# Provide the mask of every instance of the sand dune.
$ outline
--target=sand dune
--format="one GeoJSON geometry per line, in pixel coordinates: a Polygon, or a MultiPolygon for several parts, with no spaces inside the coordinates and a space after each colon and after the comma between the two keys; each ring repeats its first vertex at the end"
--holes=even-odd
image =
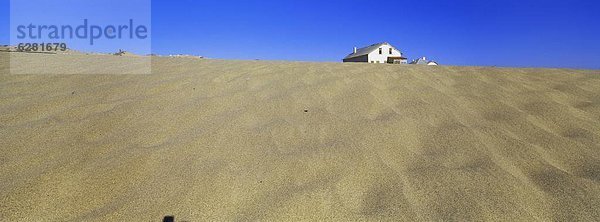
{"type": "MultiPolygon", "coordinates": [[[[209,60],[153,57],[153,75],[9,75],[7,53],[0,52],[0,196],[0,221],[95,221],[118,220],[157,221],[166,215],[175,215],[178,220],[198,221],[211,220],[451,220],[600,221],[600,71],[392,65],[209,60]]],[[[127,58],[134,63],[136,58],[94,55],[52,55],[26,54],[28,66],[74,73],[87,69],[109,74],[127,58]]]]}

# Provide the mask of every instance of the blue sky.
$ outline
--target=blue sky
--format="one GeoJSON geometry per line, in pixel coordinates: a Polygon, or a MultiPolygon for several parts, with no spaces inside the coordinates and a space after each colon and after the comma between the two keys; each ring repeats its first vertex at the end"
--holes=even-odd
{"type": "MultiPolygon", "coordinates": [[[[360,47],[379,42],[389,42],[404,52],[409,59],[426,56],[438,61],[442,64],[523,67],[559,67],[600,69],[600,1],[587,0],[553,1],[513,0],[497,1],[493,0],[419,1],[391,1],[339,0],[321,1],[314,0],[294,1],[277,0],[244,1],[182,0],[176,1],[152,0],[152,52],[159,54],[194,54],[213,58],[312,61],[327,61],[338,62],[356,46],[360,47]]],[[[3,16],[0,22],[0,43],[8,44],[8,16],[3,16]]],[[[0,0],[0,15],[8,15],[8,0],[0,0]]]]}
{"type": "Polygon", "coordinates": [[[138,26],[142,25],[148,30],[151,23],[151,0],[87,0],[83,1],[75,0],[12,0],[10,7],[11,36],[10,44],[15,45],[22,43],[66,43],[70,48],[90,52],[99,52],[110,53],[122,49],[142,54],[151,54],[151,39],[149,35],[142,35],[145,39],[135,38],[129,38],[130,30],[135,30],[138,26]],[[30,33],[27,27],[31,24],[38,26],[53,26],[57,27],[69,26],[71,30],[77,30],[79,26],[88,25],[87,33],[80,29],[79,35],[87,37],[75,38],[69,38],[71,32],[75,37],[75,31],[65,31],[64,36],[58,27],[53,38],[58,35],[60,39],[49,38],[51,31],[43,30],[40,39],[40,33],[38,29],[32,29],[30,33]],[[109,26],[114,28],[115,37],[120,34],[122,38],[115,38],[110,39],[101,34],[104,28],[109,26]],[[116,30],[118,26],[129,25],[131,19],[134,28],[124,29],[120,32],[116,30]],[[91,38],[92,33],[98,38],[91,38]]]}

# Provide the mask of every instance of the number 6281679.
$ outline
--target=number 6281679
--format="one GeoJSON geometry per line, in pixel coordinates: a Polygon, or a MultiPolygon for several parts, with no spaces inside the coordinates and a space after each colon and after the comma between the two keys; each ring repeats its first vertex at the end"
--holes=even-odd
{"type": "Polygon", "coordinates": [[[66,51],[67,49],[67,44],[65,43],[19,43],[17,47],[17,51],[24,52],[42,52],[61,51],[66,51]]]}

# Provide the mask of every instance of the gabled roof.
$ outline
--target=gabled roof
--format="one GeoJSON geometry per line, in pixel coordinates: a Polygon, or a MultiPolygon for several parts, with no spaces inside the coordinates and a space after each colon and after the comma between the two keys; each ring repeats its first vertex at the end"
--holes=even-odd
{"type": "Polygon", "coordinates": [[[412,61],[410,64],[426,65],[430,62],[433,62],[428,60],[424,57],[423,57],[412,61]]]}
{"type": "Polygon", "coordinates": [[[345,57],[344,59],[347,59],[361,56],[366,55],[374,51],[379,49],[381,46],[388,45],[395,49],[399,51],[399,50],[392,46],[388,43],[386,42],[382,42],[384,43],[379,43],[375,44],[365,47],[357,49],[357,51],[356,53],[352,53],[345,57]]]}

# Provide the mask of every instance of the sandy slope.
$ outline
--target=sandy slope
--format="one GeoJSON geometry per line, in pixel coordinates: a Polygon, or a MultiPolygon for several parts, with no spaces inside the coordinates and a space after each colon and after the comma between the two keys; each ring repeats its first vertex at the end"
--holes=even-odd
{"type": "MultiPolygon", "coordinates": [[[[511,69],[468,67],[429,67],[375,64],[348,64],[202,60],[181,58],[155,58],[152,75],[7,75],[7,53],[0,53],[0,184],[0,220],[100,220],[131,219],[135,221],[157,221],[167,214],[188,221],[265,219],[270,220],[324,219],[329,220],[540,220],[587,221],[600,220],[600,71],[549,69],[511,69]]],[[[30,58],[30,67],[40,66],[52,69],[97,69],[99,73],[107,73],[122,61],[124,57],[81,55],[22,55],[30,58]]]]}

